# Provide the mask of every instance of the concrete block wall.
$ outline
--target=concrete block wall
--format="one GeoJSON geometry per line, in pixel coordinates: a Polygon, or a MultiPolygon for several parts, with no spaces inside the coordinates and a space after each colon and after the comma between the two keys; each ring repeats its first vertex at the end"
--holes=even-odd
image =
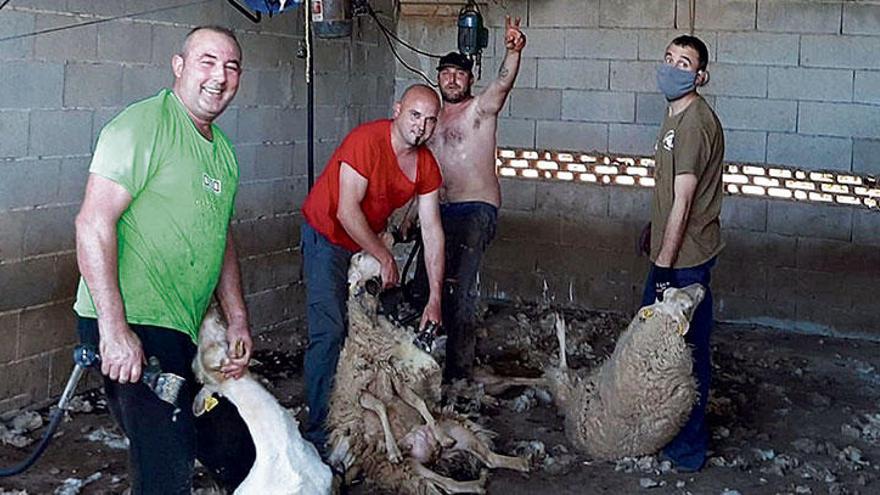
{"type": "MultiPolygon", "coordinates": [[[[303,291],[299,278],[299,207],[306,194],[306,90],[303,60],[296,56],[304,35],[301,10],[251,23],[225,2],[147,2],[22,0],[9,3],[0,12],[0,192],[0,396],[0,412],[44,401],[60,392],[72,366],[70,351],[76,339],[72,306],[77,278],[73,221],[83,194],[91,153],[101,127],[128,104],[171,85],[170,59],[189,30],[199,24],[220,24],[234,28],[243,47],[245,68],[239,94],[218,123],[235,143],[241,168],[241,182],[233,228],[240,253],[246,298],[255,332],[278,326],[302,333],[297,321],[304,313],[303,291]],[[84,26],[14,39],[6,38],[52,28],[98,21],[84,26]],[[166,10],[111,20],[107,19],[161,8],[166,10]]],[[[315,41],[316,66],[316,174],[320,172],[333,149],[351,128],[362,121],[388,115],[394,89],[390,54],[379,43],[379,31],[371,20],[356,20],[352,38],[315,41]]],[[[390,2],[373,2],[378,11],[390,12],[390,2]]],[[[392,27],[395,20],[386,16],[383,20],[392,27]]]]}
{"type": "MultiPolygon", "coordinates": [[[[880,173],[880,26],[880,2],[807,0],[696,0],[694,32],[709,45],[711,82],[702,91],[725,127],[727,161],[786,165],[810,170],[825,169],[871,175],[880,173]]],[[[654,71],[670,39],[689,30],[689,0],[589,0],[571,1],[514,0],[486,3],[482,10],[493,36],[485,53],[482,85],[491,80],[503,56],[503,16],[520,16],[528,39],[519,78],[499,121],[499,146],[651,155],[666,103],[655,88],[654,71]]],[[[880,326],[870,317],[877,309],[863,288],[880,270],[874,260],[880,215],[877,211],[727,196],[722,216],[727,247],[715,272],[717,314],[721,319],[764,323],[797,330],[880,337],[880,326]]],[[[588,307],[629,312],[637,307],[648,261],[633,254],[640,228],[648,219],[650,190],[504,178],[504,202],[497,239],[489,253],[482,281],[488,294],[504,297],[536,298],[546,277],[558,298],[588,307]]],[[[398,33],[430,52],[441,53],[456,49],[455,12],[465,2],[404,0],[398,33]],[[438,13],[451,12],[446,18],[425,17],[426,3],[438,13]]],[[[406,60],[433,77],[435,61],[409,55],[406,60]]],[[[397,92],[414,78],[397,64],[397,92]]]]}

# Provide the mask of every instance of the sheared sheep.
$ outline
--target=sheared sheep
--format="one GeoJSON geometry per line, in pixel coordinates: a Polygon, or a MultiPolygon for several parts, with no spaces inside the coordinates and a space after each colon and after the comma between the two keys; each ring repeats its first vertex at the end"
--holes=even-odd
{"type": "Polygon", "coordinates": [[[228,345],[226,339],[226,324],[217,310],[211,307],[206,315],[200,328],[198,352],[193,364],[193,370],[198,380],[204,384],[193,405],[194,412],[197,416],[209,410],[213,393],[222,395],[235,405],[251,434],[256,450],[256,459],[248,475],[235,491],[235,495],[263,495],[267,494],[286,495],[322,495],[331,493],[333,478],[330,468],[321,461],[319,454],[313,445],[303,439],[299,431],[297,422],[289,411],[283,408],[271,394],[247,371],[238,379],[226,379],[220,370],[228,359],[228,345]]]}
{"type": "Polygon", "coordinates": [[[435,414],[441,391],[441,369],[437,362],[413,343],[414,334],[377,314],[378,297],[366,288],[380,273],[379,263],[367,253],[357,253],[352,259],[349,271],[348,335],[339,358],[328,418],[330,462],[344,470],[348,482],[362,470],[367,478],[383,488],[406,494],[485,493],[485,472],[478,480],[460,481],[437,474],[425,465],[439,457],[447,458],[455,452],[469,452],[489,468],[505,468],[528,471],[525,459],[494,454],[487,445],[491,433],[449,410],[435,414]]]}
{"type": "Polygon", "coordinates": [[[607,460],[654,453],[668,443],[685,423],[697,398],[696,382],[692,374],[692,354],[684,339],[694,310],[703,298],[706,290],[697,283],[681,289],[671,288],[666,290],[662,301],[640,309],[628,327],[620,336],[612,355],[597,369],[582,377],[567,367],[565,354],[565,321],[557,314],[556,328],[560,346],[559,367],[549,369],[546,373],[556,404],[565,415],[566,435],[577,449],[596,459],[607,460]]]}

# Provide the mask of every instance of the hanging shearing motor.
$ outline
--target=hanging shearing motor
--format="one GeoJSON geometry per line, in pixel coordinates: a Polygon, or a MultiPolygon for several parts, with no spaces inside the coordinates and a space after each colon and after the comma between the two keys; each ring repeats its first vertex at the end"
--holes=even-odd
{"type": "Polygon", "coordinates": [[[472,59],[479,68],[481,68],[481,56],[482,50],[488,46],[489,30],[483,25],[483,19],[478,6],[474,0],[469,0],[467,4],[460,10],[458,18],[458,51],[472,59]]]}
{"type": "Polygon", "coordinates": [[[315,35],[321,38],[337,38],[350,36],[352,28],[351,0],[310,0],[312,23],[315,35]]]}

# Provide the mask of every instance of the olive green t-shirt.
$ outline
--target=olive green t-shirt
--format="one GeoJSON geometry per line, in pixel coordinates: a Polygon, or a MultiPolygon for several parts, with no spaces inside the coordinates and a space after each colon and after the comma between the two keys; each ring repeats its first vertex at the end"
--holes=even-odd
{"type": "Polygon", "coordinates": [[[724,136],[720,123],[712,109],[699,95],[685,110],[674,116],[667,115],[661,128],[655,148],[655,192],[653,198],[652,213],[651,260],[655,261],[660,251],[663,237],[674,198],[674,179],[676,175],[689,173],[697,176],[697,185],[681,246],[673,267],[678,268],[694,267],[708,261],[722,250],[723,246],[720,230],[720,216],[722,200],[722,165],[724,153],[724,136]]]}
{"type": "MultiPolygon", "coordinates": [[[[169,328],[184,332],[196,341],[199,327],[220,276],[225,251],[227,231],[238,183],[239,171],[232,144],[215,124],[212,142],[200,134],[179,99],[167,88],[155,96],[131,105],[105,126],[99,137],[90,167],[90,173],[104,177],[124,187],[134,198],[118,221],[118,280],[128,322],[169,328]]],[[[74,309],[82,317],[96,317],[96,310],[85,282],[81,277],[74,309]]]]}

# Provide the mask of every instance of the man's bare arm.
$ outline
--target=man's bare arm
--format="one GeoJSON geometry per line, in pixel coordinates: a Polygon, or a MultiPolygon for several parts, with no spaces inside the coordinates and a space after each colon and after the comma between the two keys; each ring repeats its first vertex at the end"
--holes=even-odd
{"type": "Polygon", "coordinates": [[[669,214],[660,249],[655,264],[661,267],[672,267],[677,258],[683,239],[697,185],[697,178],[695,174],[686,173],[675,175],[673,187],[674,195],[673,204],[669,214]]]}
{"type": "Polygon", "coordinates": [[[117,221],[133,200],[131,194],[120,185],[99,175],[91,174],[88,178],[84,200],[75,222],[76,230],[77,262],[96,308],[100,339],[101,371],[112,380],[122,383],[135,382],[140,379],[144,357],[141,342],[128,325],[118,281],[117,221]]]}
{"type": "Polygon", "coordinates": [[[519,29],[520,20],[518,17],[511,23],[511,18],[506,16],[506,30],[505,39],[506,53],[499,69],[498,77],[488,85],[485,91],[476,97],[477,108],[478,112],[484,115],[497,115],[503,106],[513,86],[518,73],[521,59],[521,53],[526,43],[525,36],[519,29]]]}
{"type": "Polygon", "coordinates": [[[369,182],[344,161],[340,165],[339,194],[339,203],[337,211],[337,218],[351,238],[365,251],[376,258],[382,266],[382,275],[383,283],[386,288],[397,284],[399,280],[399,275],[395,261],[390,250],[382,241],[377,234],[372,231],[359,204],[365,196],[369,182]]]}
{"type": "Polygon", "coordinates": [[[222,269],[216,290],[216,294],[228,323],[227,336],[230,352],[230,361],[220,370],[229,377],[238,379],[247,368],[253,347],[247,312],[242,290],[240,266],[234,241],[231,230],[227,233],[227,239],[222,269]]]}
{"type": "Polygon", "coordinates": [[[418,204],[424,250],[425,261],[430,289],[429,298],[421,319],[420,328],[424,327],[428,321],[442,323],[441,302],[442,287],[445,265],[445,237],[439,211],[439,191],[436,190],[430,193],[419,196],[418,204]]]}

